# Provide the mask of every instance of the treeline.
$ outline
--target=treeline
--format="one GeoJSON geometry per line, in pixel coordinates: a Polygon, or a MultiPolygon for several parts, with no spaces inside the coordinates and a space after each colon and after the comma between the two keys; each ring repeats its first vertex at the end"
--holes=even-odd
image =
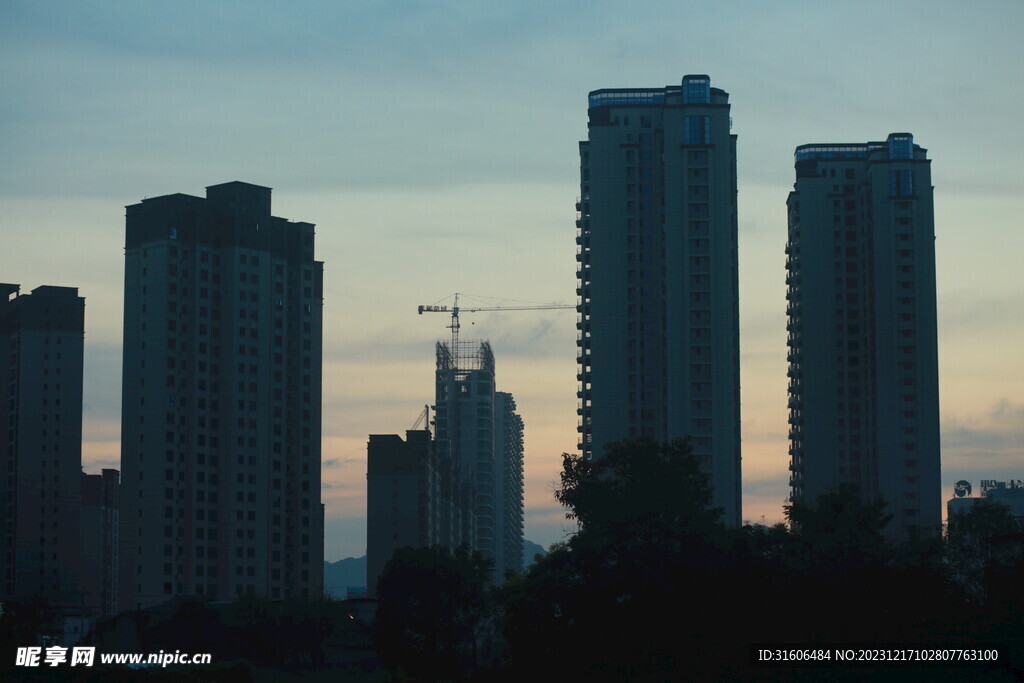
{"type": "Polygon", "coordinates": [[[0,679],[62,680],[72,674],[76,680],[291,680],[520,681],[540,678],[559,681],[794,680],[1020,680],[1024,671],[1024,531],[1005,507],[983,500],[955,521],[944,538],[920,538],[893,545],[883,533],[888,520],[883,504],[866,505],[849,489],[787,507],[790,525],[725,527],[711,504],[711,491],[685,442],[628,441],[615,444],[603,458],[592,462],[566,453],[557,498],[580,529],[523,572],[492,588],[490,563],[478,554],[434,548],[398,550],[379,579],[375,626],[367,626],[371,605],[366,601],[269,601],[252,597],[224,605],[182,600],[149,610],[124,613],[100,625],[81,645],[94,645],[98,652],[212,652],[214,665],[149,669],[106,667],[81,670],[14,667],[14,650],[47,629],[45,604],[7,604],[0,620],[0,679]],[[936,667],[908,664],[844,666],[830,660],[811,666],[764,666],[753,660],[758,649],[906,648],[940,646],[999,651],[995,663],[952,663],[936,667]]]}
{"type": "Polygon", "coordinates": [[[849,489],[786,508],[790,526],[725,528],[717,511],[710,509],[711,491],[684,441],[667,444],[636,440],[615,444],[603,458],[593,462],[565,453],[558,499],[580,527],[575,535],[498,589],[488,589],[488,564],[483,558],[437,548],[398,551],[380,579],[377,630],[378,653],[395,677],[422,680],[523,680],[540,675],[559,680],[861,680],[887,674],[903,680],[1015,679],[1024,668],[1024,574],[1020,524],[1002,507],[982,502],[953,528],[947,538],[919,538],[894,546],[882,533],[888,521],[883,504],[866,505],[849,489]],[[891,648],[943,646],[999,648],[997,664],[960,664],[923,668],[906,665],[841,668],[833,662],[822,668],[795,667],[761,668],[751,657],[757,646],[810,648],[841,644],[891,648]]]}

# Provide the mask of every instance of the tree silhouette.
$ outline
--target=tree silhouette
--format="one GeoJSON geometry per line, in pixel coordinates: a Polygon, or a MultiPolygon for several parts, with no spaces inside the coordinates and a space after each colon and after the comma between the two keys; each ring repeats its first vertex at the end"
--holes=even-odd
{"type": "Polygon", "coordinates": [[[825,493],[812,502],[798,499],[783,507],[799,543],[800,559],[812,566],[837,569],[886,565],[893,557],[893,547],[883,534],[884,528],[893,518],[885,513],[886,504],[880,500],[868,503],[863,502],[856,488],[848,485],[841,485],[838,490],[825,493]]]}
{"type": "Polygon", "coordinates": [[[1008,506],[986,497],[977,499],[969,509],[952,513],[948,521],[946,543],[946,557],[950,578],[961,586],[970,600],[977,603],[985,602],[986,595],[986,572],[993,564],[1005,564],[1009,558],[1002,557],[1008,548],[1005,543],[993,543],[993,540],[1019,533],[1024,530],[1020,521],[1013,516],[1008,506]]]}
{"type": "Polygon", "coordinates": [[[910,642],[925,642],[946,632],[944,616],[950,593],[940,570],[934,539],[910,538],[897,547],[883,532],[891,520],[883,500],[864,501],[855,487],[842,486],[820,496],[815,501],[795,500],[784,509],[792,525],[792,546],[782,559],[794,577],[799,594],[791,612],[794,635],[837,642],[865,642],[870,639],[910,642]]]}
{"type": "MultiPolygon", "coordinates": [[[[701,677],[699,651],[706,655],[719,647],[734,647],[738,641],[722,639],[708,624],[688,616],[732,609],[749,587],[737,584],[736,573],[743,564],[730,556],[733,538],[720,521],[721,511],[711,508],[711,488],[685,440],[661,443],[644,438],[607,444],[603,457],[590,461],[573,454],[563,454],[561,485],[554,496],[566,509],[566,517],[580,525],[576,535],[531,567],[522,579],[506,588],[505,634],[509,642],[513,673],[526,676],[537,661],[543,661],[550,676],[592,680],[655,680],[679,677],[685,670],[690,677],[701,677]]],[[[733,652],[727,657],[711,657],[717,667],[722,661],[741,661],[745,656],[733,652]]]]}
{"type": "Polygon", "coordinates": [[[644,438],[609,443],[602,457],[590,461],[578,454],[563,453],[563,470],[561,474],[561,488],[555,491],[555,498],[567,508],[566,517],[577,522],[583,535],[611,536],[609,540],[657,542],[669,536],[706,535],[721,530],[721,510],[710,508],[712,492],[706,475],[701,472],[688,441],[677,439],[666,444],[644,438]]]}
{"type": "Polygon", "coordinates": [[[38,592],[28,599],[8,601],[0,605],[0,655],[3,659],[0,663],[0,672],[14,666],[16,652],[18,647],[35,646],[39,635],[52,626],[58,611],[38,592]]]}
{"type": "Polygon", "coordinates": [[[490,612],[489,584],[493,563],[477,553],[470,554],[462,547],[453,554],[438,545],[430,548],[400,548],[384,568],[378,586],[377,641],[380,657],[396,676],[400,671],[430,680],[462,678],[475,666],[479,630],[490,612]]]}

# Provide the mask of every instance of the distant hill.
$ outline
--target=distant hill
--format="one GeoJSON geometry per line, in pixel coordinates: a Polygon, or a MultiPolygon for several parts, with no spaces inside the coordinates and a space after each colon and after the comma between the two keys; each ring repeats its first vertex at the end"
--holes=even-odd
{"type": "Polygon", "coordinates": [[[544,547],[528,540],[524,540],[523,556],[524,564],[524,568],[527,568],[534,563],[535,556],[540,555],[544,558],[548,553],[544,547]]]}
{"type": "MultiPolygon", "coordinates": [[[[346,599],[349,587],[363,587],[367,586],[366,569],[366,555],[358,558],[347,558],[334,562],[324,562],[324,592],[338,599],[346,599]]],[[[528,540],[524,540],[524,567],[529,567],[533,562],[536,555],[546,556],[547,552],[544,547],[528,540]]]]}
{"type": "Polygon", "coordinates": [[[367,586],[366,575],[366,555],[358,558],[347,558],[334,562],[324,562],[324,592],[338,599],[346,599],[348,587],[363,587],[367,586]]]}

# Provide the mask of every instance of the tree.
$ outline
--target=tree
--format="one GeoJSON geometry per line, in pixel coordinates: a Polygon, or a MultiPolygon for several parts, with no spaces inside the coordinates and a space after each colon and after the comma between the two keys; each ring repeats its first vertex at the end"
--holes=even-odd
{"type": "Polygon", "coordinates": [[[771,526],[746,524],[741,529],[742,537],[745,541],[752,558],[756,558],[766,563],[781,565],[786,561],[792,551],[793,539],[788,527],[780,522],[771,526]]]}
{"type": "Polygon", "coordinates": [[[946,540],[946,558],[950,579],[962,587],[969,599],[974,602],[985,602],[985,569],[1004,560],[999,556],[1000,551],[993,552],[992,540],[1024,531],[1021,522],[1013,516],[1008,506],[986,497],[977,499],[968,510],[952,513],[948,521],[946,540]]]}
{"type": "Polygon", "coordinates": [[[477,640],[490,612],[489,586],[493,563],[477,553],[471,554],[461,547],[453,554],[442,546],[427,548],[400,548],[385,566],[378,584],[377,638],[379,655],[395,675],[400,671],[428,679],[459,679],[475,666],[477,640]]]}
{"type": "MultiPolygon", "coordinates": [[[[566,509],[566,517],[577,522],[580,529],[569,541],[532,566],[521,580],[506,588],[505,634],[509,642],[513,672],[524,677],[542,660],[548,677],[596,680],[661,680],[671,678],[688,666],[690,677],[702,677],[692,664],[715,648],[733,646],[703,622],[690,616],[738,609],[747,602],[735,597],[747,589],[734,579],[741,564],[730,555],[730,535],[720,521],[721,511],[711,508],[712,491],[686,440],[661,443],[648,439],[634,439],[608,444],[604,456],[594,460],[564,453],[561,485],[554,496],[566,509]]],[[[743,655],[731,652],[715,662],[743,659],[743,655]]]]}
{"type": "Polygon", "coordinates": [[[849,568],[880,567],[892,560],[893,548],[883,534],[884,528],[893,518],[885,513],[886,503],[881,500],[867,503],[862,500],[856,488],[849,485],[841,485],[838,490],[824,493],[812,503],[799,498],[784,507],[785,513],[793,528],[795,537],[800,541],[800,560],[815,568],[849,568]]]}
{"type": "Polygon", "coordinates": [[[679,439],[666,443],[645,439],[631,439],[608,444],[602,457],[590,461],[578,454],[563,453],[563,469],[560,488],[555,491],[555,498],[567,509],[566,518],[578,522],[582,533],[628,540],[655,541],[659,535],[680,536],[707,535],[724,529],[720,523],[721,509],[711,509],[712,491],[706,475],[701,472],[688,441],[679,439]]]}
{"type": "Polygon", "coordinates": [[[11,601],[0,604],[0,656],[4,657],[0,663],[0,671],[4,671],[8,666],[13,667],[17,648],[37,645],[39,637],[51,626],[57,613],[55,608],[41,594],[37,593],[27,599],[11,601]]]}
{"type": "Polygon", "coordinates": [[[854,486],[844,486],[819,496],[813,503],[798,498],[784,509],[792,526],[793,541],[790,551],[783,558],[793,575],[795,599],[790,613],[795,636],[841,642],[862,642],[869,638],[890,639],[901,638],[917,643],[940,626],[935,613],[941,610],[947,590],[941,574],[928,559],[929,553],[923,539],[916,539],[914,547],[901,546],[898,550],[882,532],[892,519],[883,500],[864,501],[854,486]]]}

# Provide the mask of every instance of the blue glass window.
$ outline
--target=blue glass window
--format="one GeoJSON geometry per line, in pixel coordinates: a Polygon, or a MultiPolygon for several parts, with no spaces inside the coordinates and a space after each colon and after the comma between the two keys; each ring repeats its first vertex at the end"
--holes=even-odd
{"type": "Polygon", "coordinates": [[[913,148],[913,136],[909,134],[891,134],[888,138],[888,151],[890,159],[911,159],[913,148]]]}
{"type": "Polygon", "coordinates": [[[710,117],[706,116],[686,116],[684,119],[684,126],[685,144],[710,144],[710,117]]]}
{"type": "Polygon", "coordinates": [[[896,170],[890,172],[890,195],[905,197],[913,196],[913,171],[909,170],[896,170]]]}
{"type": "Polygon", "coordinates": [[[710,79],[706,76],[685,76],[682,82],[683,104],[693,104],[710,103],[710,79]]]}
{"type": "Polygon", "coordinates": [[[618,106],[663,104],[665,97],[664,89],[660,90],[619,90],[596,92],[589,95],[588,102],[589,107],[594,107],[612,105],[618,106]]]}

